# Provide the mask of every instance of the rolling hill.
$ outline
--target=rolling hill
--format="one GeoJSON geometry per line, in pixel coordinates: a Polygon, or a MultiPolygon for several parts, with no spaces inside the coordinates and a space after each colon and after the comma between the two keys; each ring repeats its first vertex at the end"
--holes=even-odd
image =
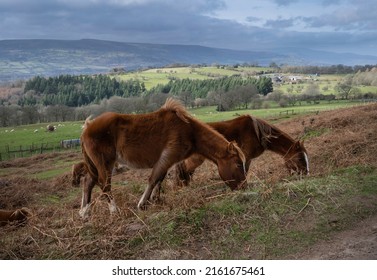
{"type": "Polygon", "coordinates": [[[229,64],[246,63],[262,65],[267,65],[272,62],[279,64],[304,65],[320,65],[343,64],[347,65],[364,64],[377,64],[377,56],[363,56],[352,54],[336,54],[327,52],[298,49],[278,50],[274,52],[246,51],[212,48],[195,45],[172,45],[116,42],[87,39],[81,40],[0,40],[0,82],[5,81],[30,78],[36,75],[51,76],[62,74],[82,74],[105,73],[118,66],[130,70],[148,67],[159,67],[174,63],[191,64],[229,64]]]}

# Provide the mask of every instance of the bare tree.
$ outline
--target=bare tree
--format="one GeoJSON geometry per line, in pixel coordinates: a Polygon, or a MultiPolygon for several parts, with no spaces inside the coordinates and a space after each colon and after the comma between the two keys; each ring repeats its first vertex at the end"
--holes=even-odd
{"type": "Polygon", "coordinates": [[[342,81],[337,84],[335,88],[342,98],[347,99],[348,99],[350,94],[351,94],[354,89],[353,85],[352,83],[353,79],[352,75],[346,75],[342,80],[342,81]]]}
{"type": "Polygon", "coordinates": [[[191,92],[187,91],[184,91],[178,94],[179,99],[183,102],[183,104],[187,107],[191,106],[193,104],[194,98],[191,92]]]}
{"type": "Polygon", "coordinates": [[[12,121],[12,117],[15,113],[15,109],[14,107],[6,106],[0,106],[0,126],[3,127],[7,127],[13,125],[12,121]]]}
{"type": "Polygon", "coordinates": [[[234,89],[234,94],[235,94],[237,98],[237,102],[245,108],[243,109],[247,109],[248,108],[248,104],[254,100],[258,99],[258,90],[256,86],[252,84],[249,84],[249,85],[238,87],[235,91],[234,89]]]}
{"type": "Polygon", "coordinates": [[[25,124],[31,124],[39,122],[39,113],[36,106],[24,106],[22,109],[22,123],[25,124]]]}
{"type": "Polygon", "coordinates": [[[275,90],[267,95],[267,99],[272,100],[278,103],[282,98],[284,94],[285,93],[281,90],[275,90]]]}
{"type": "Polygon", "coordinates": [[[166,99],[170,96],[169,94],[161,93],[156,93],[158,94],[153,94],[149,96],[148,104],[147,107],[147,111],[154,111],[158,109],[165,103],[166,99]]]}
{"type": "Polygon", "coordinates": [[[109,111],[118,113],[122,113],[133,112],[129,108],[128,102],[126,98],[123,98],[118,96],[114,96],[110,98],[107,103],[107,111],[109,111]]]}
{"type": "Polygon", "coordinates": [[[317,96],[321,94],[320,92],[319,85],[314,83],[310,83],[305,89],[303,93],[304,94],[311,96],[317,96]]]}

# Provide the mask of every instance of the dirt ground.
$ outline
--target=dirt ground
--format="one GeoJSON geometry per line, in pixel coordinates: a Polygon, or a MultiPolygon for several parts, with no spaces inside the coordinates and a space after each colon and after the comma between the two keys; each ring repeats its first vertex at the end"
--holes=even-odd
{"type": "MultiPolygon", "coordinates": [[[[338,168],[357,165],[365,165],[377,167],[377,104],[367,105],[299,117],[278,122],[277,126],[295,137],[303,137],[311,162],[310,175],[320,177],[338,168]]],[[[0,209],[11,209],[25,206],[37,209],[36,202],[45,201],[47,205],[40,207],[36,223],[42,224],[46,220],[46,229],[32,226],[33,230],[47,230],[41,233],[45,238],[47,231],[52,244],[57,239],[54,231],[48,231],[49,225],[62,229],[62,237],[65,233],[60,211],[55,205],[55,200],[64,200],[68,192],[72,190],[69,168],[72,164],[81,160],[80,152],[59,155],[59,164],[67,167],[67,171],[63,175],[55,176],[48,175],[50,179],[40,179],[34,178],[29,174],[37,174],[43,170],[50,170],[56,163],[56,155],[49,154],[14,160],[0,163],[0,209]],[[49,199],[37,197],[40,192],[49,199]]],[[[287,259],[360,259],[377,260],[377,215],[374,214],[347,229],[330,234],[327,240],[322,240],[298,253],[283,257],[287,259]]],[[[283,180],[285,175],[278,171],[282,166],[275,162],[281,160],[271,153],[269,156],[262,156],[257,159],[252,175],[275,182],[283,180]]],[[[131,173],[125,173],[113,179],[128,183],[138,177],[142,181],[146,181],[149,171],[137,170],[131,173]]],[[[81,199],[79,189],[76,197],[65,201],[64,207],[77,214],[81,199]]],[[[125,228],[133,234],[143,228],[143,224],[135,223],[125,228]]],[[[68,224],[80,232],[81,226],[76,222],[77,218],[68,217],[68,224]]],[[[197,177],[204,176],[218,177],[215,169],[205,170],[204,174],[196,174],[197,177]]],[[[138,201],[138,197],[131,197],[126,203],[131,211],[138,201]]],[[[32,246],[36,240],[29,238],[24,238],[25,246],[32,246]]],[[[19,253],[24,258],[34,258],[24,253],[19,253]]],[[[118,191],[114,194],[122,199],[123,194],[118,191]]],[[[7,232],[15,232],[18,230],[6,228],[7,232]]],[[[132,217],[136,213],[128,211],[128,215],[132,217]]],[[[9,252],[2,254],[9,258],[9,252]]],[[[0,246],[2,233],[0,227],[0,246]]],[[[59,236],[58,243],[64,239],[59,236]]],[[[166,257],[173,258],[173,254],[166,257]]],[[[21,258],[17,255],[13,258],[21,258]]]]}
{"type": "MultiPolygon", "coordinates": [[[[376,166],[377,162],[376,156],[377,150],[377,104],[364,107],[338,110],[335,112],[327,112],[305,118],[302,121],[303,131],[323,130],[324,134],[319,137],[318,141],[311,142],[306,148],[312,152],[311,156],[315,158],[323,154],[327,154],[334,160],[334,165],[339,167],[351,165],[355,163],[369,163],[376,166]],[[335,132],[330,135],[326,135],[325,130],[330,128],[335,132]]],[[[329,240],[321,242],[296,255],[287,257],[294,259],[333,259],[352,260],[362,259],[377,260],[377,215],[365,219],[351,229],[340,232],[335,235],[329,240]]],[[[289,132],[298,136],[297,126],[293,126],[288,123],[282,123],[279,127],[288,129],[296,127],[296,129],[289,132]]],[[[315,168],[314,173],[321,174],[327,172],[322,168],[326,166],[318,164],[321,160],[317,159],[317,164],[315,168]]]]}
{"type": "Polygon", "coordinates": [[[354,228],[340,232],[331,237],[331,239],[317,244],[296,255],[292,256],[292,259],[323,260],[377,260],[377,214],[360,222],[354,228]]]}
{"type": "MultiPolygon", "coordinates": [[[[312,157],[316,158],[323,154],[332,155],[334,166],[340,167],[360,163],[369,163],[376,167],[377,161],[376,157],[377,149],[377,104],[357,108],[337,110],[336,112],[327,112],[305,118],[302,121],[303,131],[318,131],[323,130],[324,134],[319,137],[318,141],[311,142],[307,145],[307,149],[313,152],[312,157]],[[326,136],[325,129],[334,130],[330,137],[326,136]],[[338,137],[334,136],[338,133],[338,137]]],[[[351,259],[370,260],[377,260],[377,214],[360,222],[350,229],[334,234],[329,240],[323,241],[289,258],[296,259],[340,259],[347,260],[351,259]]],[[[295,135],[301,134],[294,125],[290,125],[290,120],[278,126],[295,135]]],[[[317,162],[314,173],[321,174],[327,172],[323,169],[326,165],[317,164],[322,161],[317,158],[317,162]]]]}

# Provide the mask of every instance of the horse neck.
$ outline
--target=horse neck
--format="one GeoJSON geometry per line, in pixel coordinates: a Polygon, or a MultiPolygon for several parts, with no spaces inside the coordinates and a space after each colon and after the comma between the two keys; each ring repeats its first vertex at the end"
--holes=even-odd
{"type": "Polygon", "coordinates": [[[224,157],[227,153],[228,141],[219,133],[213,129],[209,126],[205,125],[195,122],[194,131],[195,129],[195,139],[196,143],[201,143],[198,145],[196,145],[196,153],[200,154],[205,157],[215,162],[220,158],[224,157]]]}

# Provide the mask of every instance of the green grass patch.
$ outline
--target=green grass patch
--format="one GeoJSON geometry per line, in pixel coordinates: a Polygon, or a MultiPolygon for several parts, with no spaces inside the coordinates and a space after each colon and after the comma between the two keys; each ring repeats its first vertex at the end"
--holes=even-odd
{"type": "Polygon", "coordinates": [[[44,171],[31,175],[33,177],[40,180],[48,180],[53,178],[59,175],[61,175],[71,170],[71,167],[67,167],[65,168],[57,169],[53,169],[44,171]]]}
{"type": "Polygon", "coordinates": [[[377,169],[366,166],[355,166],[338,170],[324,177],[311,177],[298,181],[285,181],[271,187],[274,191],[267,197],[262,196],[265,188],[256,186],[253,190],[239,191],[195,209],[176,211],[159,215],[153,222],[151,229],[153,237],[149,241],[155,244],[167,244],[173,249],[178,249],[185,244],[189,244],[191,239],[200,240],[206,244],[206,248],[218,258],[222,259],[259,258],[277,258],[298,252],[320,240],[328,239],[335,232],[349,228],[356,222],[377,212],[377,189],[373,183],[377,181],[377,169]]]}
{"type": "Polygon", "coordinates": [[[60,151],[65,149],[60,146],[61,140],[77,139],[80,137],[82,129],[82,122],[64,122],[66,123],[56,124],[57,128],[54,132],[46,132],[46,124],[25,125],[11,128],[0,128],[0,160],[5,160],[14,158],[23,157],[54,151],[60,151]]]}
{"type": "Polygon", "coordinates": [[[192,109],[189,110],[192,115],[201,120],[207,122],[212,122],[232,119],[240,115],[246,114],[250,114],[257,117],[262,118],[267,118],[271,117],[276,118],[283,118],[290,117],[301,114],[307,114],[315,112],[331,110],[342,108],[349,106],[354,106],[360,104],[359,102],[343,101],[337,101],[330,102],[322,101],[318,104],[306,104],[281,108],[275,103],[271,102],[269,108],[265,109],[252,109],[240,110],[221,112],[216,111],[216,106],[212,106],[192,109]]]}

